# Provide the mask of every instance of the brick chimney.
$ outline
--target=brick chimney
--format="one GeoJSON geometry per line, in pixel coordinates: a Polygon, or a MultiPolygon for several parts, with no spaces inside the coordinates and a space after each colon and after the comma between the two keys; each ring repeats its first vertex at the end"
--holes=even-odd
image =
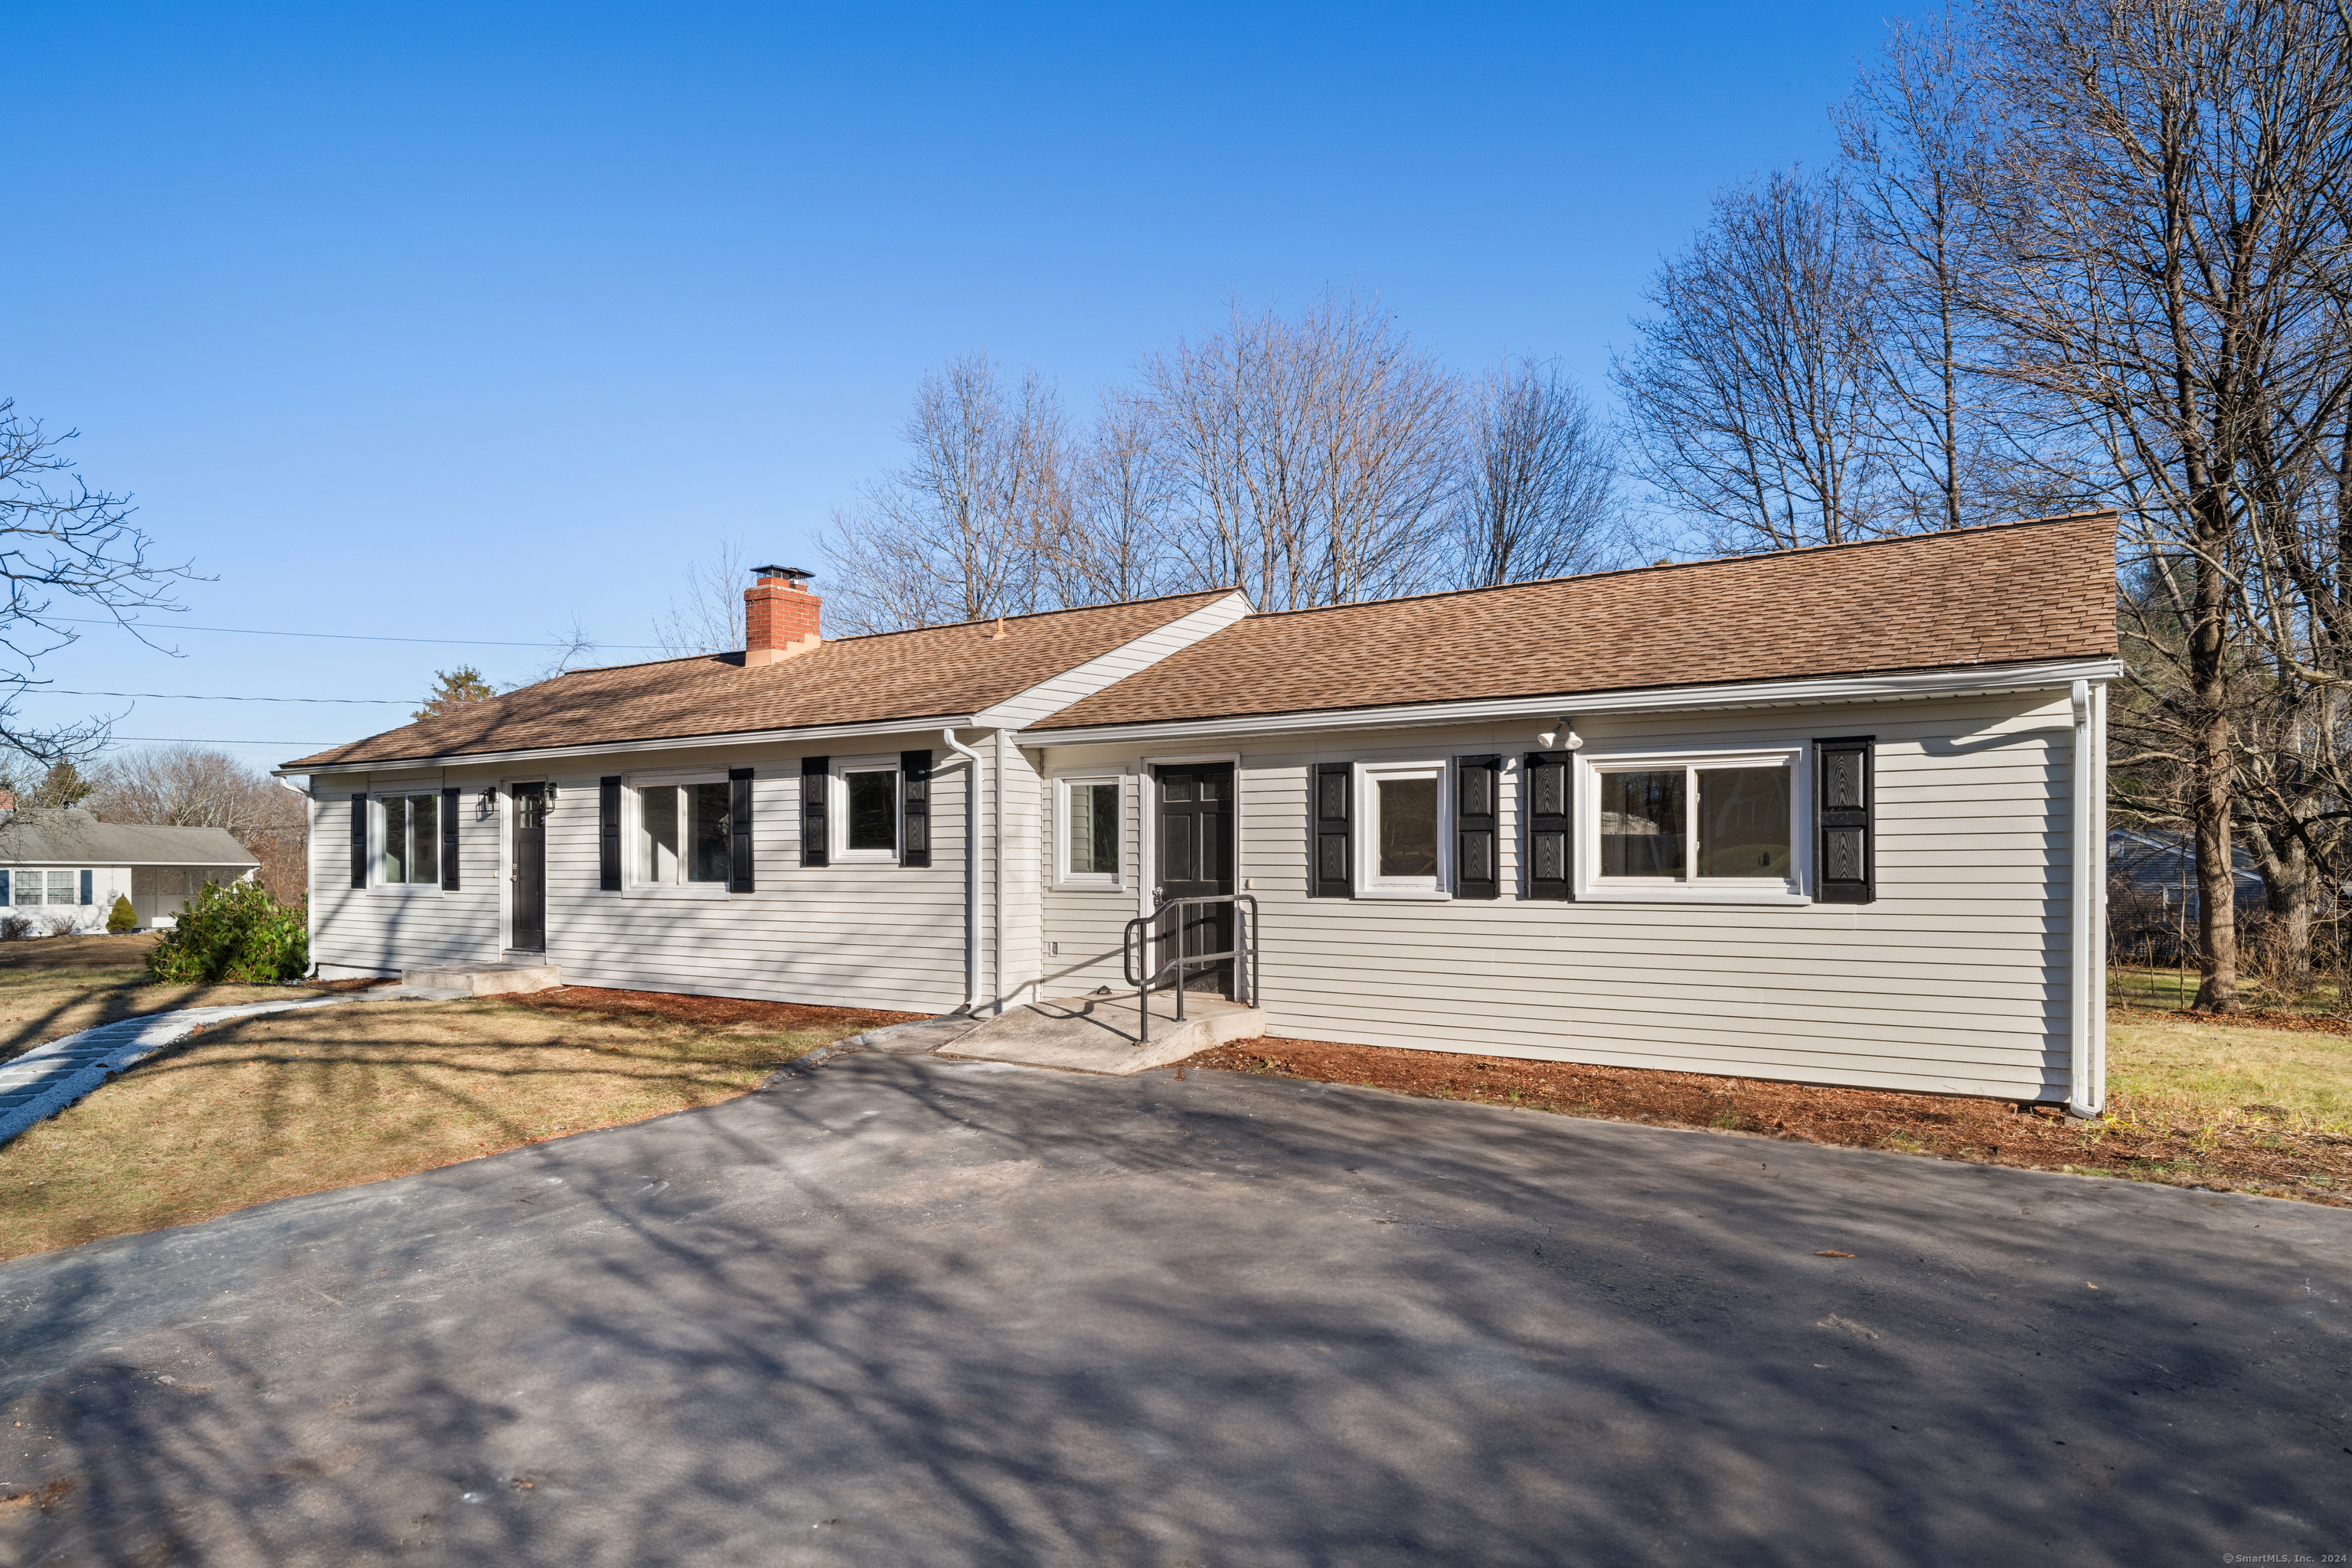
{"type": "Polygon", "coordinates": [[[813,574],[795,568],[769,565],[754,568],[757,583],[745,593],[746,667],[770,665],[820,646],[820,598],[807,591],[805,584],[813,574]]]}

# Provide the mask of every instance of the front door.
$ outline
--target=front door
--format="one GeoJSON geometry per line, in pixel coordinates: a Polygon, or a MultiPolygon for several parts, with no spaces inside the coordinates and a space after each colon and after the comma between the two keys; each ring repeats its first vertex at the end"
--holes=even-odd
{"type": "Polygon", "coordinates": [[[512,786],[513,823],[511,949],[534,952],[545,950],[546,795],[544,784],[520,784],[512,786]]]}
{"type": "MultiPolygon", "coordinates": [[[[1156,771],[1156,904],[1177,899],[1231,894],[1235,891],[1233,801],[1234,769],[1230,763],[1160,765],[1156,771]]],[[[1228,903],[1197,907],[1184,911],[1181,937],[1185,953],[1226,952],[1233,948],[1233,906],[1228,903]]],[[[1187,987],[1232,996],[1231,963],[1205,963],[1186,973],[1187,987]]],[[[1176,955],[1177,915],[1172,912],[1160,922],[1158,961],[1165,963],[1176,955]]]]}

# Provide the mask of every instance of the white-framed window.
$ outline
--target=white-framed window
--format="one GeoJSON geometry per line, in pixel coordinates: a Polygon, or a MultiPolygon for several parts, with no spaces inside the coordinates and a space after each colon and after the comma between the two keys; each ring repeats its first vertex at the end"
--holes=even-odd
{"type": "Polygon", "coordinates": [[[731,785],[722,773],[632,776],[624,786],[623,859],[625,887],[631,891],[668,891],[723,897],[730,878],[731,785]]]}
{"type": "Polygon", "coordinates": [[[835,758],[830,762],[829,862],[834,865],[897,863],[900,857],[901,804],[900,757],[893,753],[876,756],[835,758]]]}
{"type": "Polygon", "coordinates": [[[1070,889],[1119,889],[1123,888],[1126,796],[1124,770],[1107,769],[1063,773],[1055,777],[1055,863],[1056,886],[1070,889]]]}
{"type": "Polygon", "coordinates": [[[76,905],[93,901],[83,895],[85,884],[92,879],[92,872],[74,869],[57,870],[20,869],[0,875],[6,879],[5,900],[20,907],[45,905],[76,905]]]}
{"type": "Polygon", "coordinates": [[[1360,898],[1444,899],[1449,896],[1450,853],[1448,822],[1451,809],[1449,771],[1444,759],[1427,761],[1360,763],[1356,767],[1356,895],[1360,898]]]}
{"type": "Polygon", "coordinates": [[[438,887],[441,879],[441,795],[436,791],[378,795],[372,799],[372,814],[376,838],[375,885],[382,887],[438,887]]]}
{"type": "Polygon", "coordinates": [[[1790,745],[1740,750],[1578,755],[1578,897],[1748,902],[1804,902],[1804,779],[1801,746],[1790,745]]]}

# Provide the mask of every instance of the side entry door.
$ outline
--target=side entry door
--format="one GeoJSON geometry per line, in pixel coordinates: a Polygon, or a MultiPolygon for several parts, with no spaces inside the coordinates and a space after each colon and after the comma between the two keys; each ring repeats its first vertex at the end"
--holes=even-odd
{"type": "MultiPolygon", "coordinates": [[[[1160,765],[1155,771],[1156,906],[1170,900],[1234,893],[1234,768],[1230,763],[1160,765]]],[[[1231,902],[1196,907],[1163,917],[1155,936],[1156,961],[1165,964],[1175,956],[1179,941],[1185,954],[1230,952],[1234,945],[1234,910],[1231,902]]],[[[1201,965],[1187,972],[1184,983],[1189,989],[1233,996],[1232,964],[1229,961],[1201,965]]]]}
{"type": "Polygon", "coordinates": [[[530,952],[545,952],[546,826],[546,786],[541,782],[512,785],[513,837],[510,876],[512,880],[510,949],[530,952]]]}

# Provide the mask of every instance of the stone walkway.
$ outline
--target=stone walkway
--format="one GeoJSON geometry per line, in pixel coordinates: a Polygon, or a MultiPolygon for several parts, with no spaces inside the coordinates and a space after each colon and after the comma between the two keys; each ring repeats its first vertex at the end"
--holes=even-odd
{"type": "Polygon", "coordinates": [[[39,1121],[61,1111],[135,1063],[188,1037],[199,1027],[218,1021],[290,1010],[336,1005],[363,994],[189,1009],[126,1019],[80,1031],[37,1047],[0,1065],[0,1144],[4,1144],[39,1121]]]}

